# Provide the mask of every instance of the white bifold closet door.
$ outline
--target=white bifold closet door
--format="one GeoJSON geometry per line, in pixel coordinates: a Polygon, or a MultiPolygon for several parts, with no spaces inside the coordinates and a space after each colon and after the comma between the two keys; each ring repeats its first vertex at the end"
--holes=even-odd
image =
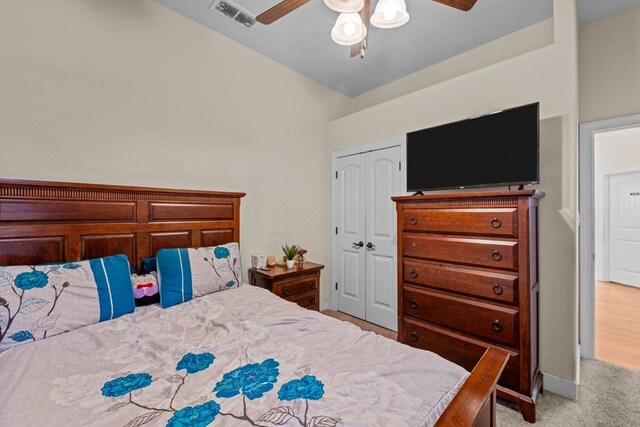
{"type": "Polygon", "coordinates": [[[392,195],[402,195],[401,181],[401,146],[389,148],[338,158],[338,258],[338,294],[337,298],[338,310],[392,330],[397,330],[397,238],[395,205],[391,199],[392,195]]]}

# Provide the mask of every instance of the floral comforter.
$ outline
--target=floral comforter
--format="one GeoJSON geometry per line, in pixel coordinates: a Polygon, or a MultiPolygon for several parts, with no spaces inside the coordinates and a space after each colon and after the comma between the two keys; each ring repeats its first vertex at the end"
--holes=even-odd
{"type": "Polygon", "coordinates": [[[211,294],[171,308],[147,307],[117,319],[85,327],[0,353],[0,426],[204,426],[209,425],[246,426],[432,426],[468,375],[466,371],[430,352],[417,350],[285,301],[264,290],[246,285],[239,288],[211,294]]]}

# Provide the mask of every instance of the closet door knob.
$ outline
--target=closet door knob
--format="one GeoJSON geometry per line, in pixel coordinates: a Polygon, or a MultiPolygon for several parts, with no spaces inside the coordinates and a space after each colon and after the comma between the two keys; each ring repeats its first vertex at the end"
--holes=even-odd
{"type": "Polygon", "coordinates": [[[412,341],[417,342],[419,337],[418,336],[417,332],[413,331],[410,337],[412,341]]]}
{"type": "Polygon", "coordinates": [[[418,307],[418,302],[414,299],[410,301],[410,305],[413,309],[417,309],[418,307]]]}
{"type": "Polygon", "coordinates": [[[493,218],[491,222],[491,226],[494,228],[500,228],[502,224],[500,219],[496,218],[493,218]]]}
{"type": "Polygon", "coordinates": [[[497,295],[502,295],[503,293],[503,289],[499,284],[495,283],[493,285],[493,293],[497,295]]]}
{"type": "Polygon", "coordinates": [[[503,327],[500,321],[498,320],[494,320],[492,326],[494,331],[499,332],[501,332],[503,329],[503,327]]]}
{"type": "Polygon", "coordinates": [[[502,260],[503,256],[502,255],[499,251],[494,251],[491,256],[493,260],[498,261],[502,260]]]}
{"type": "Polygon", "coordinates": [[[352,245],[357,247],[362,248],[364,246],[364,242],[362,241],[358,242],[353,242],[352,245]]]}
{"type": "Polygon", "coordinates": [[[409,222],[410,222],[411,225],[416,225],[417,223],[418,222],[416,217],[411,217],[409,222]]]}
{"type": "Polygon", "coordinates": [[[410,275],[414,279],[418,277],[418,272],[415,270],[411,270],[410,275]]]}

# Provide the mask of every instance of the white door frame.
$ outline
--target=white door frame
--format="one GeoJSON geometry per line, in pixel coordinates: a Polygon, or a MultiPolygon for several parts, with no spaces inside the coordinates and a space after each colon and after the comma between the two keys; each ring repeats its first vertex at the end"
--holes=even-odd
{"type": "Polygon", "coordinates": [[[594,359],[595,341],[595,282],[594,259],[595,240],[594,215],[594,154],[595,134],[602,132],[632,127],[640,126],[640,114],[580,124],[579,149],[579,196],[580,200],[579,209],[579,274],[580,290],[580,348],[581,357],[590,359],[594,359]]]}
{"type": "Polygon", "coordinates": [[[331,227],[330,231],[331,235],[331,258],[332,262],[331,273],[331,298],[329,306],[332,310],[337,310],[337,294],[336,290],[337,276],[337,265],[338,247],[337,236],[335,231],[338,223],[337,212],[337,180],[336,178],[338,158],[400,146],[401,148],[401,163],[402,167],[401,182],[401,188],[406,188],[406,136],[403,136],[367,145],[331,152],[331,159],[331,227]]]}

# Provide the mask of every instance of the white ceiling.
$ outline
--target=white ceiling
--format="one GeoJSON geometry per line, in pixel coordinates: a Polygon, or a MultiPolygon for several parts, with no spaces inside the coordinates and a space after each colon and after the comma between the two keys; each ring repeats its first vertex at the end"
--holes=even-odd
{"type": "MultiPolygon", "coordinates": [[[[268,26],[257,23],[250,31],[209,9],[214,0],[154,0],[159,3],[252,49],[349,96],[355,96],[546,19],[553,16],[553,0],[480,0],[470,12],[465,13],[429,0],[407,0],[407,7],[412,19],[403,27],[387,30],[370,27],[369,46],[365,58],[349,58],[349,48],[335,44],[330,37],[330,32],[338,14],[327,8],[322,0],[314,0],[268,26]]],[[[640,0],[578,0],[581,19],[592,20],[632,4],[639,4],[640,0]]],[[[280,0],[229,0],[257,16],[280,0]]],[[[374,8],[377,0],[372,0],[374,8]]]]}

